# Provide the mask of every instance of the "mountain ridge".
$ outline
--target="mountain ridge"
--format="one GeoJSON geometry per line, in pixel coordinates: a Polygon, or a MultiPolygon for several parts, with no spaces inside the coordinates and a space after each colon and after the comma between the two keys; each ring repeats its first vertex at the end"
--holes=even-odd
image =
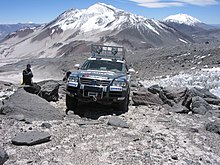
{"type": "Polygon", "coordinates": [[[5,37],[11,33],[12,33],[18,30],[30,28],[34,28],[35,27],[40,26],[40,24],[34,23],[18,23],[14,24],[0,24],[0,41],[5,38],[5,37]]]}
{"type": "Polygon", "coordinates": [[[101,3],[97,3],[86,9],[78,10],[80,9],[69,9],[47,24],[33,30],[32,32],[23,34],[22,32],[14,34],[4,40],[3,44],[8,46],[0,48],[0,56],[7,57],[38,57],[54,57],[67,55],[79,51],[79,52],[88,51],[88,48],[91,43],[107,44],[124,46],[128,49],[144,49],[161,46],[169,45],[184,44],[193,42],[192,38],[176,30],[162,22],[154,19],[148,19],[116,8],[112,6],[101,3]]]}

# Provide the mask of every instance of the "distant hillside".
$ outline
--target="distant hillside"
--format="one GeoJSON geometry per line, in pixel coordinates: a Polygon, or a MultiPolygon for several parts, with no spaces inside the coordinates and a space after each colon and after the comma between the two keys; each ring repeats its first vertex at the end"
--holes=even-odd
{"type": "Polygon", "coordinates": [[[0,41],[3,39],[9,34],[18,30],[22,29],[31,28],[39,26],[39,24],[29,23],[19,23],[17,24],[0,24],[0,41]]]}

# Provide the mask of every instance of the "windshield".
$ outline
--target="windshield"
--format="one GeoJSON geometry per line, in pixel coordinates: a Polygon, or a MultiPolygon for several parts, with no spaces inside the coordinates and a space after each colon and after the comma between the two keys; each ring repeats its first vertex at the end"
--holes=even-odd
{"type": "Polygon", "coordinates": [[[95,60],[90,60],[86,61],[83,65],[81,69],[84,70],[101,70],[105,71],[120,72],[125,72],[126,70],[125,64],[119,62],[111,61],[95,60]]]}

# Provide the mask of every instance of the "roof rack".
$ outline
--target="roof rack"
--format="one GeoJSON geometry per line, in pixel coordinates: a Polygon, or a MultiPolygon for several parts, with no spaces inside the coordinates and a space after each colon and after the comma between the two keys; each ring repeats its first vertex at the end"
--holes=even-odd
{"type": "Polygon", "coordinates": [[[95,44],[91,45],[91,49],[92,57],[99,58],[108,58],[112,59],[125,60],[125,49],[123,47],[113,46],[97,45],[93,45],[95,44]]]}

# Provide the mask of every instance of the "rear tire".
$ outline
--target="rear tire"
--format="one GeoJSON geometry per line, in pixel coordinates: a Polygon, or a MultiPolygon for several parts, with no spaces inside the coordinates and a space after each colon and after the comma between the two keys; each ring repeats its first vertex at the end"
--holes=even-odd
{"type": "Polygon", "coordinates": [[[72,110],[70,111],[74,111],[74,113],[77,113],[78,100],[76,98],[72,97],[67,94],[66,95],[66,113],[68,113],[68,111],[72,110]]]}

